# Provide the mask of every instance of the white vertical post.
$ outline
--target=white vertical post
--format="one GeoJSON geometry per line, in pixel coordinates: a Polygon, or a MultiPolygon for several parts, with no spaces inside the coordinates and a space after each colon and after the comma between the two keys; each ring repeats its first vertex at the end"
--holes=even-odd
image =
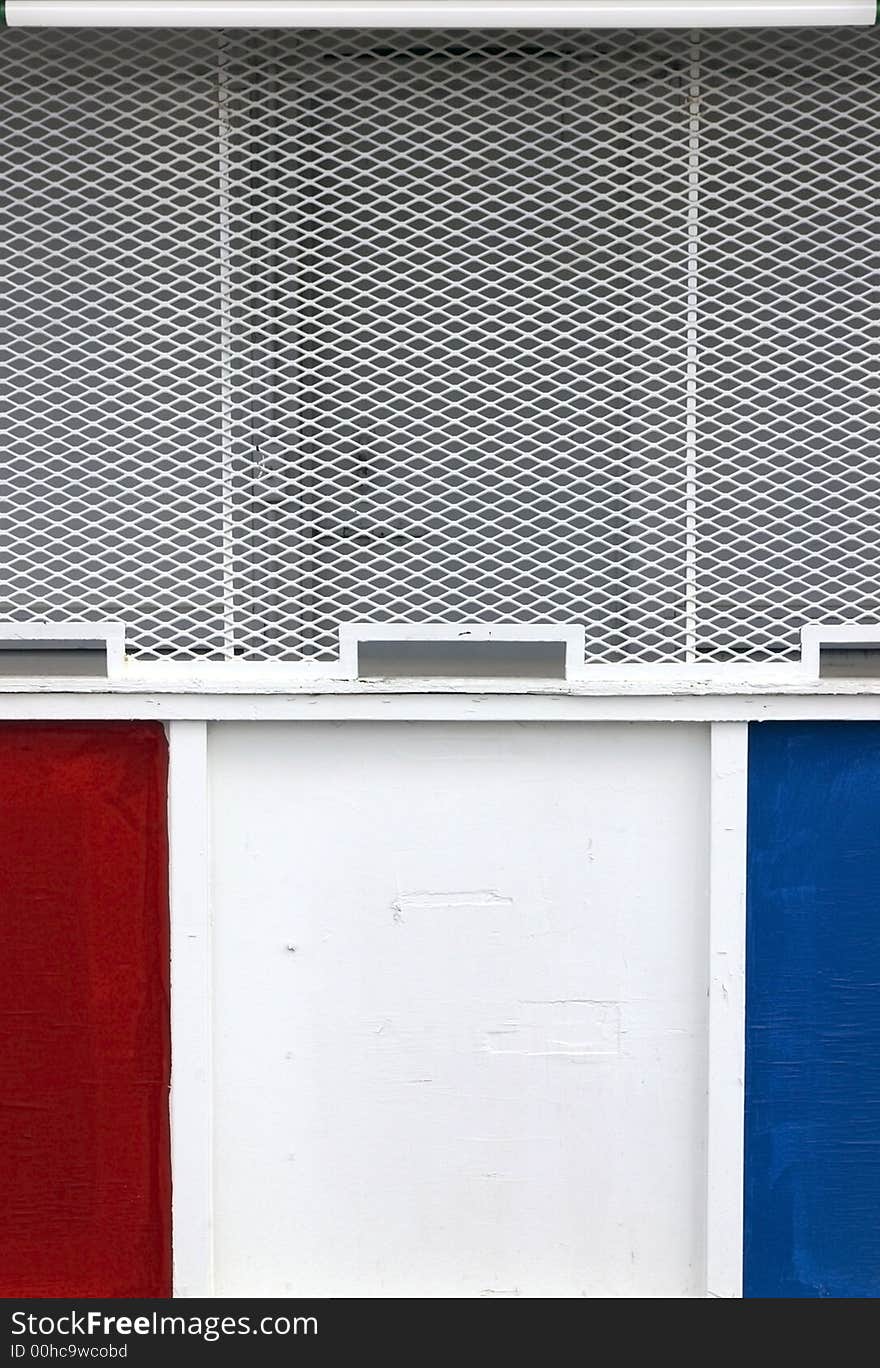
{"type": "Polygon", "coordinates": [[[742,1296],[744,1155],[745,973],[748,742],[748,723],[713,723],[711,729],[709,1007],[707,1229],[707,1290],[709,1297],[738,1297],[742,1296]]]}
{"type": "Polygon", "coordinates": [[[207,753],[207,723],[194,721],[170,722],[169,813],[171,939],[171,1106],[173,1285],[175,1297],[211,1296],[213,1291],[213,1181],[211,919],[209,888],[209,835],[207,753]]]}
{"type": "Polygon", "coordinates": [[[219,265],[218,293],[220,316],[220,424],[222,525],[222,621],[224,658],[231,659],[235,657],[235,550],[233,448],[233,376],[231,246],[230,127],[226,35],[220,31],[217,36],[218,237],[219,265]]]}
{"type": "Polygon", "coordinates": [[[685,663],[694,663],[697,658],[697,418],[699,283],[701,64],[700,32],[690,34],[687,86],[688,133],[686,330],[685,499],[685,663]]]}

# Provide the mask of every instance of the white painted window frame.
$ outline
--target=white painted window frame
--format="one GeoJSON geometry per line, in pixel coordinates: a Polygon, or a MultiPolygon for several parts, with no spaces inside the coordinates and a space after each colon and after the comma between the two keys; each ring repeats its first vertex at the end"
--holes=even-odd
{"type": "Polygon", "coordinates": [[[108,676],[0,677],[0,695],[38,694],[163,697],[196,697],[223,699],[248,696],[291,699],[304,696],[391,693],[474,694],[474,679],[425,678],[357,679],[357,645],[364,640],[450,640],[466,634],[470,640],[556,640],[565,642],[566,679],[495,679],[478,682],[480,694],[564,698],[690,697],[703,699],[880,696],[880,679],[837,677],[822,680],[819,674],[820,651],[827,644],[880,649],[880,623],[806,624],[801,629],[801,656],[791,661],[707,663],[584,663],[585,630],[582,626],[534,623],[343,624],[339,630],[340,648],[337,660],[305,663],[240,661],[234,658],[211,661],[145,661],[125,655],[123,624],[112,622],[0,622],[0,645],[43,643],[60,648],[97,644],[107,649],[108,676]]]}
{"type": "Polygon", "coordinates": [[[523,642],[558,642],[565,646],[565,681],[581,676],[584,668],[585,630],[581,625],[535,624],[522,625],[503,623],[490,624],[461,622],[446,624],[437,623],[423,624],[392,623],[388,624],[341,624],[339,628],[339,664],[341,677],[350,680],[358,679],[358,659],[360,644],[368,642],[523,642]]]}
{"type": "Polygon", "coordinates": [[[94,676],[94,682],[100,687],[105,688],[123,675],[125,662],[125,631],[123,623],[106,621],[78,621],[56,622],[40,619],[28,621],[0,621],[0,649],[52,651],[103,651],[106,658],[107,676],[94,676]]]}
{"type": "Polygon", "coordinates": [[[804,676],[815,681],[820,680],[822,650],[826,647],[837,647],[853,650],[880,650],[880,623],[863,624],[855,623],[807,624],[801,630],[801,663],[804,676]]]}

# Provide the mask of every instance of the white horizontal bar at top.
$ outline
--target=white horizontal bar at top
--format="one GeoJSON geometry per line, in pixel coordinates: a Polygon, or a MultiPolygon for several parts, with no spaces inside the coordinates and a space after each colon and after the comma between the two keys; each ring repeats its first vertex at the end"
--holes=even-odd
{"type": "Polygon", "coordinates": [[[6,23],[11,27],[63,26],[67,27],[352,28],[696,28],[786,26],[872,25],[876,16],[875,0],[542,0],[404,0],[6,0],[6,23]]]}

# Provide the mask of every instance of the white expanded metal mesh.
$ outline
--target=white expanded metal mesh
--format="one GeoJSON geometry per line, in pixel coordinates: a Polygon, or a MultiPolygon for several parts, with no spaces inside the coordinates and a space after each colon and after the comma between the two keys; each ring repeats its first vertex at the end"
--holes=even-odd
{"type": "Polygon", "coordinates": [[[878,618],[880,479],[875,454],[880,35],[867,29],[736,33],[4,32],[0,44],[0,617],[121,618],[140,658],[332,659],[340,621],[583,622],[589,661],[640,662],[789,658],[802,619],[878,618]]]}

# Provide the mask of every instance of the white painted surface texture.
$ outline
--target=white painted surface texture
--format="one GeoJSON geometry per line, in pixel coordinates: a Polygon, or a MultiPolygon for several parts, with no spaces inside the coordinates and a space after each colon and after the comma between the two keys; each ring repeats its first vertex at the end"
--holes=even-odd
{"type": "Polygon", "coordinates": [[[172,1159],[173,1285],[174,1297],[201,1297],[213,1294],[213,1240],[211,1218],[213,1180],[211,927],[208,853],[209,839],[207,750],[207,725],[196,721],[176,721],[169,726],[169,809],[172,1075],[170,1100],[172,1159]]]}
{"type": "Polygon", "coordinates": [[[697,726],[498,724],[227,723],[209,729],[214,921],[215,1130],[215,1288],[219,1295],[494,1296],[684,1296],[705,1294],[709,729],[697,726]]]}
{"type": "Polygon", "coordinates": [[[715,1297],[742,1297],[744,1164],[746,906],[748,774],[748,725],[744,723],[715,723],[711,730],[710,933],[707,1273],[708,1295],[715,1297]]]}

